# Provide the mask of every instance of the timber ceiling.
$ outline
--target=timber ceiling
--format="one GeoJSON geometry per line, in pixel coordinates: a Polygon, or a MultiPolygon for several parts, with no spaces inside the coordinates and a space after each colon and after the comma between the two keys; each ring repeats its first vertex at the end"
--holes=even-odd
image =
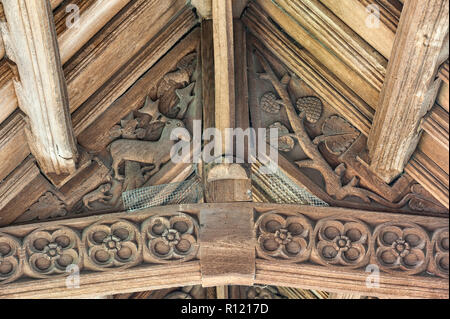
{"type": "MultiPolygon", "coordinates": [[[[137,157],[121,164],[121,141],[153,141],[156,153],[167,141],[168,127],[161,118],[176,124],[178,120],[192,132],[194,120],[203,120],[204,127],[214,127],[214,89],[213,34],[210,8],[199,5],[199,1],[171,0],[51,0],[63,71],[66,82],[72,124],[80,159],[75,172],[59,176],[44,170],[30,145],[27,114],[20,109],[14,81],[20,81],[16,65],[7,58],[3,42],[0,38],[0,227],[53,219],[63,219],[124,211],[121,192],[143,187],[170,183],[192,178],[194,165],[162,162],[161,167],[150,166],[137,157]],[[76,4],[80,11],[79,28],[67,27],[73,13],[66,10],[68,4],[76,4]]],[[[392,181],[386,182],[369,168],[367,143],[381,96],[403,5],[400,0],[270,0],[242,1],[242,14],[236,18],[234,27],[236,98],[236,126],[260,128],[277,127],[282,136],[279,141],[280,169],[297,185],[331,206],[436,217],[448,217],[449,165],[449,99],[448,28],[447,33],[447,54],[434,74],[437,80],[430,94],[432,98],[421,123],[422,133],[418,144],[403,173],[392,181]],[[380,19],[376,28],[365,22],[368,18],[367,5],[380,7],[380,19]],[[291,137],[293,131],[303,133],[301,141],[291,137]],[[305,120],[300,122],[292,117],[304,113],[305,120]]],[[[270,180],[260,181],[253,184],[254,202],[279,202],[283,200],[269,192],[270,180]]],[[[0,8],[0,21],[5,18],[0,8]]]]}

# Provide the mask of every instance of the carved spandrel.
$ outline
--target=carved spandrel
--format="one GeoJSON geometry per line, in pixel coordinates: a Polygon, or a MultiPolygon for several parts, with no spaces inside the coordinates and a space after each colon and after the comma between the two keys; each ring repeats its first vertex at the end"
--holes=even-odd
{"type": "Polygon", "coordinates": [[[123,210],[121,196],[122,192],[140,188],[170,160],[170,151],[175,141],[170,141],[170,135],[174,129],[179,128],[192,127],[192,122],[198,114],[198,101],[196,82],[198,76],[197,53],[193,52],[180,59],[172,71],[171,70],[157,82],[154,88],[149,88],[149,93],[145,102],[119,121],[108,131],[109,145],[102,150],[92,153],[82,152],[83,163],[72,175],[57,179],[52,177],[53,186],[44,194],[17,219],[15,223],[29,222],[37,219],[42,220],[65,217],[80,214],[105,213],[123,210]]]}
{"type": "Polygon", "coordinates": [[[386,184],[369,171],[364,161],[366,152],[366,138],[341,116],[335,114],[331,106],[323,104],[303,82],[280,64],[275,58],[252,47],[251,52],[253,62],[251,67],[253,85],[252,119],[256,127],[279,128],[279,150],[302,174],[307,180],[299,182],[309,185],[312,183],[316,186],[309,191],[332,205],[347,207],[362,207],[375,210],[390,210],[394,212],[414,212],[422,214],[447,214],[447,210],[433,199],[431,195],[424,192],[407,176],[403,176],[391,185],[386,184]]]}

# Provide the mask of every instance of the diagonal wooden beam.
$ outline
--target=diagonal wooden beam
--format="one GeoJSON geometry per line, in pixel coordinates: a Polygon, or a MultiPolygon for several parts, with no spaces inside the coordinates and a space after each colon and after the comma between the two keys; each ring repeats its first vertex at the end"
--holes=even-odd
{"type": "Polygon", "coordinates": [[[45,173],[64,174],[69,174],[75,171],[77,156],[76,142],[72,128],[69,110],[67,89],[63,74],[53,18],[49,1],[19,0],[2,1],[5,15],[0,25],[8,56],[17,66],[19,78],[14,81],[16,93],[21,110],[27,115],[29,124],[28,137],[28,143],[41,168],[45,173]]]}
{"type": "Polygon", "coordinates": [[[448,42],[449,0],[432,0],[428,1],[412,0],[406,2],[401,16],[398,30],[395,39],[393,51],[389,62],[386,79],[384,84],[368,142],[368,146],[371,158],[370,168],[379,175],[384,181],[389,183],[402,173],[404,168],[419,142],[421,130],[420,125],[422,119],[428,110],[433,106],[440,84],[440,80],[436,80],[437,69],[448,56],[448,42]]]}

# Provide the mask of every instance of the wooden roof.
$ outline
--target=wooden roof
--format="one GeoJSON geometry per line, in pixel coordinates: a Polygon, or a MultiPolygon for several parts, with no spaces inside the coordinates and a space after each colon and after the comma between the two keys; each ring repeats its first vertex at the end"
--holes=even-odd
{"type": "MultiPolygon", "coordinates": [[[[79,244],[98,218],[110,226],[123,218],[135,226],[156,212],[152,209],[128,220],[122,213],[125,209],[121,196],[124,191],[188,180],[199,170],[207,203],[251,201],[252,220],[242,234],[249,246],[241,249],[253,257],[244,262],[238,280],[209,268],[208,258],[217,258],[214,235],[199,246],[206,256],[201,263],[195,254],[181,263],[164,268],[141,267],[139,257],[133,265],[116,263],[108,270],[125,269],[122,275],[133,277],[136,265],[151,284],[140,284],[137,277],[128,290],[97,278],[95,273],[105,268],[89,265],[88,288],[80,294],[91,295],[94,288],[121,293],[188,285],[251,284],[255,283],[380,296],[399,296],[398,288],[405,273],[415,286],[401,297],[448,297],[448,245],[441,246],[448,238],[449,147],[448,64],[448,0],[419,1],[379,0],[252,0],[248,1],[166,0],[54,0],[36,4],[29,0],[0,1],[0,226],[0,243],[15,240],[22,249],[38,228],[51,234],[59,227],[76,229],[73,239],[79,244]],[[169,119],[178,120],[193,134],[194,120],[201,120],[204,128],[278,128],[281,135],[279,142],[279,173],[291,181],[275,189],[275,177],[258,175],[258,163],[245,167],[248,177],[237,182],[224,174],[223,181],[209,181],[207,168],[189,163],[162,162],[160,167],[150,166],[156,161],[139,160],[140,145],[134,151],[135,160],[119,161],[130,140],[148,142],[154,154],[162,154],[170,141],[163,132],[169,119]],[[269,210],[262,203],[279,203],[271,208],[286,218],[295,211],[311,221],[311,232],[334,215],[338,224],[360,221],[368,230],[367,257],[359,264],[329,261],[319,253],[303,261],[288,254],[272,255],[260,250],[251,232],[269,210]],[[390,223],[402,231],[412,229],[426,244],[423,259],[406,266],[379,264],[388,282],[380,291],[364,288],[365,279],[355,283],[327,284],[319,278],[322,267],[328,280],[341,272],[356,282],[370,258],[376,258],[378,229],[390,223]],[[284,204],[312,204],[293,195],[294,186],[330,207],[305,210],[284,204]],[[164,281],[173,272],[187,274],[182,280],[164,281]],[[282,278],[284,262],[293,277],[282,278]],[[25,14],[32,16],[20,22],[13,17],[25,14]],[[309,279],[301,283],[298,276],[305,276],[309,279]],[[27,4],[19,10],[18,2],[27,4]]],[[[38,288],[36,278],[49,285],[62,285],[57,276],[65,272],[57,269],[45,272],[31,268],[29,258],[14,276],[2,270],[0,253],[0,297],[55,296],[38,288]]],[[[207,219],[201,203],[185,209],[195,222],[202,218],[212,225],[221,221],[207,219]]],[[[160,264],[144,254],[142,262],[160,264]]],[[[172,206],[167,211],[170,216],[179,209],[172,206]]],[[[136,227],[136,236],[145,236],[136,227]]],[[[65,294],[63,287],[53,292],[65,294]]]]}

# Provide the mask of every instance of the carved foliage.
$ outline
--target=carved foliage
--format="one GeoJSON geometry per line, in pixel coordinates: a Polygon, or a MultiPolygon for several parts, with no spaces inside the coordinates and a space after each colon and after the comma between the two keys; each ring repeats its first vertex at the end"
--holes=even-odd
{"type": "Polygon", "coordinates": [[[329,217],[315,221],[303,214],[285,215],[274,211],[261,214],[256,222],[257,243],[257,252],[259,257],[271,260],[275,259],[289,263],[307,262],[332,267],[342,267],[352,269],[363,268],[370,264],[376,264],[382,271],[394,274],[414,275],[426,272],[438,276],[448,278],[448,249],[449,235],[448,228],[439,229],[435,231],[431,238],[427,231],[417,224],[404,222],[389,222],[373,225],[357,219],[338,216],[334,217],[329,217]]]}
{"type": "MultiPolygon", "coordinates": [[[[442,213],[446,211],[444,207],[437,204],[422,192],[417,192],[413,188],[408,192],[405,186],[405,192],[382,182],[374,186],[372,182],[377,177],[360,162],[359,155],[354,150],[350,151],[357,141],[361,142],[361,133],[343,118],[337,115],[332,115],[325,119],[321,119],[324,113],[322,102],[315,96],[300,97],[294,105],[289,88],[289,84],[292,80],[287,69],[281,79],[276,73],[268,61],[257,49],[254,53],[264,72],[256,73],[260,79],[271,83],[276,93],[271,92],[265,93],[262,97],[259,105],[261,112],[270,113],[270,118],[275,124],[287,115],[292,132],[284,132],[284,138],[297,140],[306,158],[298,159],[293,159],[298,168],[302,170],[305,176],[312,176],[305,169],[312,169],[319,172],[323,176],[324,185],[317,185],[317,189],[322,188],[334,202],[346,207],[351,202],[364,203],[365,207],[374,207],[399,211],[412,211],[442,213]],[[355,163],[349,171],[348,163],[349,157],[355,163]],[[314,126],[319,123],[323,123],[320,129],[314,126]],[[320,135],[316,136],[312,132],[320,131],[320,135]],[[381,194],[389,192],[384,198],[381,194]],[[322,144],[326,151],[321,148],[322,144]],[[364,183],[360,182],[364,179],[364,183]]],[[[280,143],[282,151],[290,151],[292,143],[280,143]]],[[[313,175],[308,183],[317,183],[313,175]]],[[[321,197],[321,193],[312,191],[316,196],[321,197]]]]}
{"type": "Polygon", "coordinates": [[[96,222],[84,228],[82,232],[70,227],[62,226],[43,226],[20,238],[16,238],[4,233],[0,233],[0,284],[11,282],[25,275],[32,278],[44,278],[69,275],[68,267],[76,265],[79,270],[106,271],[113,269],[125,269],[142,263],[161,264],[186,261],[196,257],[198,250],[198,223],[192,216],[182,213],[171,215],[155,215],[139,223],[132,222],[125,219],[114,219],[96,222]]]}

